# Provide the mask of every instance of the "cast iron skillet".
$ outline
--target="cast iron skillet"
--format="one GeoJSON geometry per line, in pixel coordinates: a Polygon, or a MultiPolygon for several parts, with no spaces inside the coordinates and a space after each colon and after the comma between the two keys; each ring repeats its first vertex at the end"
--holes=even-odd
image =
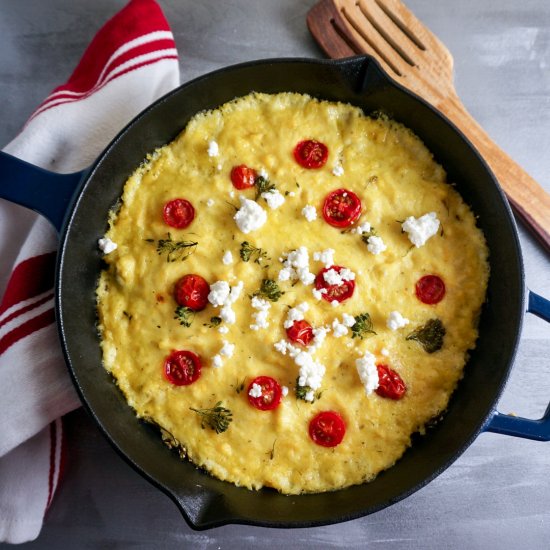
{"type": "MultiPolygon", "coordinates": [[[[495,407],[509,373],[518,342],[524,308],[524,289],[522,260],[514,222],[507,201],[482,159],[457,129],[431,107],[392,81],[372,58],[364,56],[337,61],[278,59],[251,62],[223,69],[197,79],[168,94],[138,116],[111,143],[91,168],[80,174],[60,176],[36,168],[3,154],[0,158],[0,171],[10,185],[2,185],[1,196],[43,212],[61,232],[56,284],[57,318],[66,361],[83,402],[109,441],[133,467],[174,500],[191,526],[200,529],[231,523],[284,527],[302,527],[333,523],[363,516],[389,505],[413,493],[446,469],[473,441],[480,432],[488,430],[542,440],[550,440],[550,407],[543,419],[535,421],[510,417],[496,412],[495,407]],[[448,177],[477,215],[491,252],[488,298],[481,314],[479,342],[467,365],[465,376],[452,398],[446,415],[410,448],[395,466],[380,474],[374,482],[334,492],[314,495],[284,496],[271,490],[249,491],[212,478],[165,448],[157,431],[136,418],[102,365],[96,325],[95,290],[102,259],[96,244],[107,228],[107,213],[120,196],[126,179],[150,151],[172,140],[198,110],[209,109],[250,91],[273,92],[290,91],[306,93],[323,99],[349,102],[369,112],[382,110],[414,130],[448,172],[448,177]],[[50,197],[45,195],[47,189],[55,190],[50,197]]],[[[529,309],[550,321],[550,302],[530,293],[529,309]]]]}

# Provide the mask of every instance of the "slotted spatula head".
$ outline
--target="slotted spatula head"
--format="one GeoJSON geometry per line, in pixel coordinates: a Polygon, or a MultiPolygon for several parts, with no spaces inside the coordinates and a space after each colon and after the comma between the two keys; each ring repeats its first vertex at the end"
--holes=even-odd
{"type": "Polygon", "coordinates": [[[307,22],[310,31],[323,49],[330,57],[336,58],[365,53],[374,56],[393,78],[415,93],[423,97],[436,106],[445,98],[456,95],[453,84],[453,59],[446,47],[398,0],[322,0],[308,12],[307,22]]]}

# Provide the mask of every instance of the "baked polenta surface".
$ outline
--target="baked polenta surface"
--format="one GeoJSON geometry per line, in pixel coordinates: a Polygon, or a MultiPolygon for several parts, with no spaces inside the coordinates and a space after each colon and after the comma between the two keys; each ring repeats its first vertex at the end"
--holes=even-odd
{"type": "Polygon", "coordinates": [[[473,215],[424,145],[409,129],[384,117],[370,118],[353,106],[316,100],[306,95],[287,93],[274,95],[252,94],[195,116],[176,140],[153,153],[127,180],[119,209],[111,215],[108,231],[101,243],[108,268],[101,273],[97,291],[103,362],[138,416],[159,425],[165,439],[214,476],[254,490],[267,485],[287,494],[328,491],[368,481],[396,462],[410,444],[412,435],[445,410],[477,338],[477,324],[489,275],[485,240],[473,215]],[[190,298],[186,284],[196,291],[190,298]]]}

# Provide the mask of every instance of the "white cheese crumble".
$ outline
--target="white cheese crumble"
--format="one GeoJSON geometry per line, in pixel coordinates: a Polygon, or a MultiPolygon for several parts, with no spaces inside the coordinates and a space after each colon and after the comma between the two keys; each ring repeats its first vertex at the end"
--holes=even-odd
{"type": "Polygon", "coordinates": [[[313,259],[320,262],[324,264],[327,269],[334,264],[334,256],[335,250],[331,248],[325,250],[316,252],[313,253],[313,259]]]}
{"type": "Polygon", "coordinates": [[[355,361],[357,371],[359,375],[360,379],[364,386],[366,394],[369,395],[378,388],[379,382],[378,372],[375,361],[375,357],[372,353],[365,351],[364,355],[355,361]]]}
{"type": "Polygon", "coordinates": [[[334,166],[332,170],[332,174],[337,177],[339,177],[343,175],[344,174],[344,170],[342,165],[340,164],[338,164],[334,166]]]}
{"type": "Polygon", "coordinates": [[[114,251],[117,247],[118,245],[108,238],[100,238],[98,241],[98,246],[101,251],[105,254],[109,254],[114,251]]]}
{"type": "Polygon", "coordinates": [[[328,293],[326,288],[322,288],[318,290],[315,288],[313,288],[312,291],[313,296],[318,300],[321,300],[324,294],[328,293]]]}
{"type": "Polygon", "coordinates": [[[208,156],[211,157],[217,157],[219,154],[219,147],[217,142],[213,140],[211,140],[208,145],[208,156]]]}
{"type": "Polygon", "coordinates": [[[287,386],[282,386],[281,391],[282,389],[282,396],[285,397],[288,395],[289,389],[287,386]]]}
{"type": "Polygon", "coordinates": [[[342,323],[336,318],[337,319],[334,319],[332,324],[333,336],[337,338],[341,337],[347,334],[348,334],[348,329],[346,325],[342,323]]]}
{"type": "Polygon", "coordinates": [[[239,229],[246,234],[261,228],[267,220],[267,214],[264,209],[253,200],[247,199],[242,196],[240,197],[241,207],[234,216],[234,219],[239,229]]]}
{"type": "Polygon", "coordinates": [[[317,212],[314,206],[310,205],[305,205],[301,211],[301,214],[305,217],[308,222],[311,222],[317,219],[317,212]]]}
{"type": "Polygon", "coordinates": [[[217,307],[221,306],[220,315],[221,320],[229,324],[234,324],[236,320],[236,316],[231,306],[239,297],[244,285],[242,281],[239,281],[237,285],[230,287],[226,281],[217,281],[210,286],[210,291],[208,295],[208,300],[210,304],[217,307]]]}
{"type": "Polygon", "coordinates": [[[229,284],[225,281],[218,281],[210,285],[210,291],[208,295],[208,302],[214,306],[222,306],[228,298],[230,294],[230,288],[229,284]]]}
{"type": "Polygon", "coordinates": [[[389,356],[389,352],[386,347],[382,348],[380,352],[383,356],[387,357],[389,356]]]}
{"type": "Polygon", "coordinates": [[[224,334],[228,333],[229,330],[228,327],[224,326],[220,326],[218,329],[218,332],[222,334],[224,334]]]}
{"type": "Polygon", "coordinates": [[[293,191],[292,191],[288,193],[288,196],[293,197],[295,197],[296,193],[293,191]]]}
{"type": "Polygon", "coordinates": [[[332,300],[331,302],[331,306],[334,308],[338,307],[339,305],[339,304],[338,300],[332,300]]]}
{"type": "Polygon", "coordinates": [[[392,311],[389,315],[386,323],[388,328],[394,331],[399,329],[409,324],[410,322],[408,319],[403,317],[400,312],[396,311],[392,311]]]}
{"type": "Polygon", "coordinates": [[[373,235],[368,238],[368,242],[367,247],[368,251],[375,255],[376,255],[386,250],[387,248],[386,244],[383,242],[382,238],[378,236],[373,235]]]}
{"type": "Polygon", "coordinates": [[[267,180],[268,179],[268,174],[265,168],[262,167],[257,174],[261,177],[267,180]]]}
{"type": "Polygon", "coordinates": [[[277,190],[270,190],[269,192],[265,192],[260,195],[265,199],[270,209],[276,209],[280,207],[285,201],[284,196],[277,190]]]}
{"type": "Polygon", "coordinates": [[[334,269],[329,269],[323,273],[323,277],[326,283],[330,285],[335,285],[340,286],[346,281],[355,280],[355,274],[351,270],[347,268],[342,268],[339,272],[334,269]]]}
{"type": "Polygon", "coordinates": [[[362,224],[351,230],[351,233],[362,235],[363,233],[367,233],[371,231],[372,227],[370,223],[368,222],[363,222],[362,224]]]}
{"type": "Polygon", "coordinates": [[[209,207],[213,206],[215,202],[214,199],[210,198],[209,198],[206,203],[208,207],[209,207]]]}
{"type": "Polygon", "coordinates": [[[305,285],[309,285],[313,283],[315,279],[315,275],[309,271],[309,254],[307,248],[302,246],[297,249],[288,253],[282,255],[287,258],[283,262],[283,268],[279,271],[278,278],[279,281],[285,281],[298,279],[305,285]]]}
{"type": "Polygon", "coordinates": [[[330,332],[330,327],[319,326],[321,327],[316,327],[312,329],[313,335],[313,339],[309,347],[312,352],[320,347],[324,341],[328,332],[330,332]]]}
{"type": "Polygon", "coordinates": [[[437,233],[440,223],[435,212],[430,212],[418,218],[414,218],[413,216],[408,217],[402,225],[403,230],[408,233],[409,240],[418,248],[424,245],[426,241],[437,233]]]}
{"type": "Polygon", "coordinates": [[[228,356],[228,358],[232,357],[234,353],[235,345],[225,340],[224,339],[222,347],[218,353],[212,359],[212,363],[215,368],[220,368],[223,364],[223,358],[228,356]]]}
{"type": "Polygon", "coordinates": [[[259,384],[253,383],[251,388],[249,391],[249,395],[254,398],[257,398],[262,397],[262,388],[259,384]]]}
{"type": "Polygon", "coordinates": [[[271,303],[264,299],[254,296],[251,301],[251,305],[256,311],[253,315],[254,323],[250,325],[251,329],[256,331],[264,328],[268,328],[269,324],[268,320],[269,310],[271,307],[271,303]]]}
{"type": "Polygon", "coordinates": [[[309,307],[308,302],[304,302],[289,310],[288,310],[286,319],[283,324],[285,329],[292,327],[295,321],[299,321],[304,319],[304,313],[308,311],[309,307]]]}
{"type": "Polygon", "coordinates": [[[233,262],[233,256],[231,252],[229,250],[225,252],[223,256],[222,261],[224,265],[231,265],[233,262]]]}
{"type": "Polygon", "coordinates": [[[346,313],[343,313],[342,318],[342,324],[345,326],[350,328],[354,326],[356,322],[355,317],[346,313]]]}

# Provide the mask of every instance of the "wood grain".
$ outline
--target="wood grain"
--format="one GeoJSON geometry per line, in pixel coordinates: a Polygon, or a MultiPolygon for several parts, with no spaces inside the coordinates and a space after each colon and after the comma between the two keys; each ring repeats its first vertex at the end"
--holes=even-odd
{"type": "Polygon", "coordinates": [[[491,169],[517,215],[535,235],[546,250],[550,253],[550,195],[522,168],[499,147],[469,113],[458,97],[454,86],[453,75],[453,58],[445,46],[398,0],[322,0],[309,11],[307,19],[308,28],[327,55],[334,58],[339,58],[362,53],[370,54],[378,60],[392,78],[433,105],[461,130],[479,152],[491,169]]]}

